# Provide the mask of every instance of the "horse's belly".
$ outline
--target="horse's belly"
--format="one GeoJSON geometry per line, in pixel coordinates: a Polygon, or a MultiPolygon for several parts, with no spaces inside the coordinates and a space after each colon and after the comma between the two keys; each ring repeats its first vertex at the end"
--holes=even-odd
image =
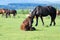
{"type": "Polygon", "coordinates": [[[43,14],[41,15],[43,16],[47,16],[49,15],[43,14]]]}
{"type": "Polygon", "coordinates": [[[0,14],[2,14],[1,12],[0,14]]]}

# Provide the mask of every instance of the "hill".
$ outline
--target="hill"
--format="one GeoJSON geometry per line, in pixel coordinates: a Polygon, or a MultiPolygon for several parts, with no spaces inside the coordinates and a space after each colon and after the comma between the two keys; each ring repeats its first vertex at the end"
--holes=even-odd
{"type": "Polygon", "coordinates": [[[60,9],[60,4],[54,3],[10,3],[7,5],[0,5],[0,8],[11,9],[32,9],[39,5],[42,6],[49,6],[47,5],[53,6],[59,9],[60,9]]]}

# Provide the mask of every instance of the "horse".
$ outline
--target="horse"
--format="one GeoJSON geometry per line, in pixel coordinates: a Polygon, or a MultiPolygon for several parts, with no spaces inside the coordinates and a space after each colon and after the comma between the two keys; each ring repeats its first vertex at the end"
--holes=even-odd
{"type": "Polygon", "coordinates": [[[8,9],[2,9],[5,11],[6,17],[6,19],[9,15],[10,17],[10,10],[8,9]]]}
{"type": "Polygon", "coordinates": [[[60,15],[60,10],[57,10],[57,15],[60,15]]]}
{"type": "Polygon", "coordinates": [[[9,15],[11,18],[10,14],[13,14],[14,18],[16,16],[17,12],[18,11],[14,10],[5,9],[6,15],[6,19],[9,15]]]}
{"type": "Polygon", "coordinates": [[[30,31],[37,30],[33,27],[31,27],[29,26],[30,16],[28,16],[23,22],[21,25],[20,29],[23,30],[27,31],[30,30],[30,31]]]}
{"type": "Polygon", "coordinates": [[[16,16],[17,12],[16,10],[10,10],[10,14],[13,14],[14,18],[16,16]]]}
{"type": "Polygon", "coordinates": [[[39,6],[35,7],[33,11],[31,13],[31,18],[29,26],[30,25],[31,27],[33,22],[34,16],[36,16],[36,22],[35,26],[39,25],[38,24],[38,17],[40,17],[43,24],[44,27],[44,25],[43,17],[45,17],[49,15],[50,15],[51,19],[50,25],[51,27],[53,22],[54,24],[53,23],[54,27],[56,25],[55,21],[56,17],[56,11],[55,7],[49,6],[39,6]]]}
{"type": "Polygon", "coordinates": [[[2,14],[2,17],[4,15],[5,11],[4,9],[0,9],[0,14],[2,14]]]}

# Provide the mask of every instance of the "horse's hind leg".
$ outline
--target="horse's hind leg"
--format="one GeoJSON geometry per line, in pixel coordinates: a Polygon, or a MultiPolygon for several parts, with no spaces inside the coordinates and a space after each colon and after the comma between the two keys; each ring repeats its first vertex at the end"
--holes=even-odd
{"type": "Polygon", "coordinates": [[[52,16],[51,19],[50,26],[52,26],[52,21],[53,23],[52,16]]]}
{"type": "Polygon", "coordinates": [[[53,20],[54,24],[53,24],[55,27],[56,23],[55,22],[56,16],[55,14],[53,20]]]}
{"type": "Polygon", "coordinates": [[[6,18],[8,18],[8,13],[9,15],[8,11],[6,14],[6,18]]]}
{"type": "Polygon", "coordinates": [[[43,24],[44,27],[44,24],[42,16],[40,16],[41,20],[43,24]]]}
{"type": "Polygon", "coordinates": [[[11,17],[10,12],[9,14],[8,14],[11,19],[11,17]]]}
{"type": "Polygon", "coordinates": [[[8,16],[6,12],[6,14],[6,19],[8,16]]]}
{"type": "Polygon", "coordinates": [[[38,16],[36,16],[36,22],[35,26],[39,25],[38,24],[38,16]]]}
{"type": "Polygon", "coordinates": [[[15,15],[16,15],[14,12],[13,16],[15,19],[15,15]]]}
{"type": "Polygon", "coordinates": [[[2,13],[2,18],[4,15],[4,13],[2,13]]]}
{"type": "Polygon", "coordinates": [[[54,19],[54,21],[54,27],[56,24],[54,19]]]}
{"type": "Polygon", "coordinates": [[[54,18],[51,18],[51,21],[50,26],[52,26],[52,22],[54,22],[54,27],[56,23],[55,22],[54,18]]]}
{"type": "Polygon", "coordinates": [[[51,21],[50,25],[51,27],[53,21],[54,25],[53,23],[54,27],[56,23],[55,22],[56,15],[52,15],[54,16],[51,16],[51,21]]]}

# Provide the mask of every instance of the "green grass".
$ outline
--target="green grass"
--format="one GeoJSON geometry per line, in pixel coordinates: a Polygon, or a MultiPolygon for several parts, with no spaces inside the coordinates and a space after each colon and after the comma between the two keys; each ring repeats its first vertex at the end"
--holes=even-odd
{"type": "Polygon", "coordinates": [[[42,23],[40,19],[39,18],[39,23],[37,27],[35,26],[34,26],[35,24],[35,18],[34,20],[33,26],[35,27],[36,29],[36,31],[24,31],[20,30],[20,26],[23,21],[26,17],[26,14],[17,14],[16,18],[10,17],[12,18],[9,18],[1,17],[1,14],[0,17],[0,40],[60,40],[60,17],[58,16],[57,15],[56,22],[56,26],[53,26],[45,27],[50,24],[50,18],[48,17],[44,18],[44,22],[45,24],[46,25],[42,26],[42,23]]]}

